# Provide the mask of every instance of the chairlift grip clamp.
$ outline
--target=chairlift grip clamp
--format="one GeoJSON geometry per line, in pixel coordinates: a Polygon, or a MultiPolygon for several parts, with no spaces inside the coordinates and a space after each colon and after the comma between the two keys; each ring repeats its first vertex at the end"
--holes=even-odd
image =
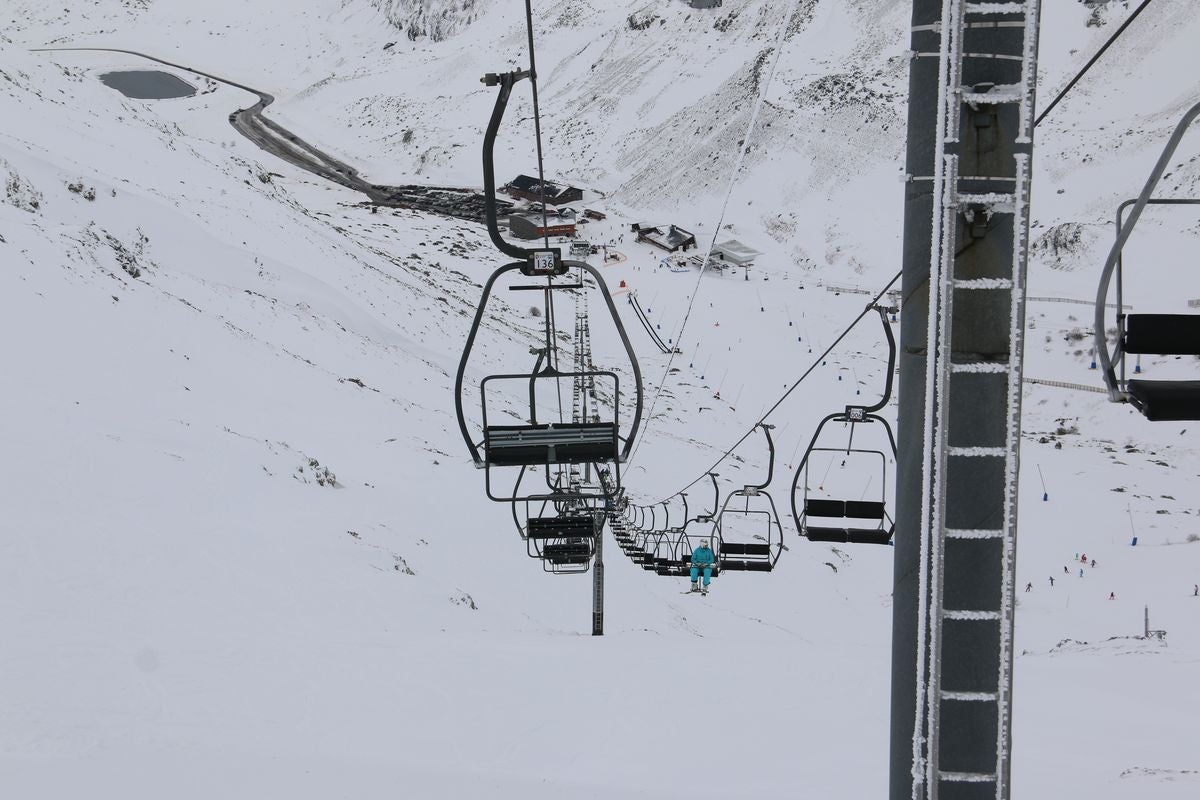
{"type": "Polygon", "coordinates": [[[507,81],[510,85],[518,81],[527,77],[531,77],[532,73],[528,70],[518,70],[501,73],[486,73],[480,80],[484,85],[490,87],[500,85],[507,81]]]}
{"type": "Polygon", "coordinates": [[[868,421],[868,414],[865,406],[846,405],[845,410],[845,416],[847,421],[852,422],[864,422],[868,421]]]}

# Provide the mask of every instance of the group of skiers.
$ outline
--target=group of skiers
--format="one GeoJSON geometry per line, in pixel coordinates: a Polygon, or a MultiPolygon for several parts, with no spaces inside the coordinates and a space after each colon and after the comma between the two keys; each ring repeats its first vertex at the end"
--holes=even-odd
{"type": "MultiPolygon", "coordinates": [[[[1084,554],[1076,553],[1075,558],[1078,563],[1088,565],[1092,568],[1097,567],[1097,561],[1093,558],[1089,560],[1085,552],[1084,554]]],[[[1200,597],[1200,584],[1194,584],[1193,589],[1193,597],[1200,597]]],[[[1027,593],[1033,591],[1033,583],[1028,581],[1024,591],[1027,593]]],[[[1052,574],[1048,579],[1051,587],[1055,586],[1055,578],[1052,574]]],[[[1070,568],[1064,564],[1063,569],[1064,574],[1070,574],[1070,568]]],[[[1080,568],[1078,572],[1078,577],[1084,578],[1084,569],[1080,568]]],[[[1117,599],[1114,592],[1110,592],[1108,599],[1113,600],[1117,599]]]]}
{"type": "MultiPolygon", "coordinates": [[[[1089,559],[1086,553],[1076,553],[1074,558],[1077,563],[1088,565],[1093,568],[1097,567],[1097,562],[1094,558],[1089,559]]],[[[1028,581],[1024,591],[1028,593],[1033,590],[1033,583],[1028,581]]],[[[1055,576],[1049,575],[1048,580],[1051,587],[1055,586],[1055,576]]],[[[1063,573],[1069,575],[1071,571],[1069,567],[1065,565],[1063,567],[1063,573]]],[[[1084,569],[1080,567],[1078,573],[1078,577],[1084,578],[1084,569]]],[[[1115,599],[1115,593],[1110,592],[1109,599],[1115,599]]]]}

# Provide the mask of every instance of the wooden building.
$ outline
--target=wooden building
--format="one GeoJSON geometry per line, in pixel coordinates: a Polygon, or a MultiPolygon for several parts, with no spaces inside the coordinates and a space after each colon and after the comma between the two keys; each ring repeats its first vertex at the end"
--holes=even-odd
{"type": "Polygon", "coordinates": [[[574,237],[576,233],[576,227],[574,219],[565,219],[553,213],[547,213],[544,227],[541,213],[535,214],[510,214],[509,219],[509,230],[517,238],[532,240],[547,237],[574,237]]]}
{"type": "Polygon", "coordinates": [[[580,188],[569,186],[562,186],[548,181],[541,183],[537,178],[521,174],[502,188],[511,197],[555,206],[582,200],[583,193],[580,188]]]}
{"type": "Polygon", "coordinates": [[[637,240],[649,243],[669,252],[684,251],[697,246],[695,235],[673,224],[665,227],[634,224],[633,228],[637,233],[637,240]]]}

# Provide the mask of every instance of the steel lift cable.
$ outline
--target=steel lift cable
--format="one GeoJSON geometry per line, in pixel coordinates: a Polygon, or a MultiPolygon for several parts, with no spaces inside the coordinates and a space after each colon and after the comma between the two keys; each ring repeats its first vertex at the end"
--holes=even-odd
{"type": "MultiPolygon", "coordinates": [[[[788,7],[778,26],[773,46],[774,53],[766,80],[761,82],[747,127],[742,139],[733,169],[729,177],[722,208],[707,248],[681,323],[673,341],[673,345],[665,368],[651,401],[646,419],[646,429],[650,425],[655,407],[663,389],[678,351],[682,349],[682,337],[688,323],[701,282],[708,268],[709,262],[743,164],[766,94],[774,77],[781,55],[784,36],[799,0],[790,0],[788,7]]],[[[630,464],[635,457],[641,442],[645,440],[644,429],[642,438],[635,447],[630,457],[630,464]]]]}
{"type": "Polygon", "coordinates": [[[1114,33],[1085,65],[1059,93],[1034,121],[1035,128],[1085,75],[1091,68],[1152,1],[1144,0],[1139,7],[1131,13],[1114,33]]]}

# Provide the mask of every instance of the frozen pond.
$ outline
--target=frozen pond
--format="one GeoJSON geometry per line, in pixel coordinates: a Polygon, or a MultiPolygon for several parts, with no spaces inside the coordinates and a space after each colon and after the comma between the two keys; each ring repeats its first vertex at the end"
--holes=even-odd
{"type": "Polygon", "coordinates": [[[169,73],[150,70],[129,71],[110,72],[100,75],[100,80],[106,85],[119,91],[128,97],[138,99],[162,99],[194,96],[197,90],[193,85],[169,73]]]}

